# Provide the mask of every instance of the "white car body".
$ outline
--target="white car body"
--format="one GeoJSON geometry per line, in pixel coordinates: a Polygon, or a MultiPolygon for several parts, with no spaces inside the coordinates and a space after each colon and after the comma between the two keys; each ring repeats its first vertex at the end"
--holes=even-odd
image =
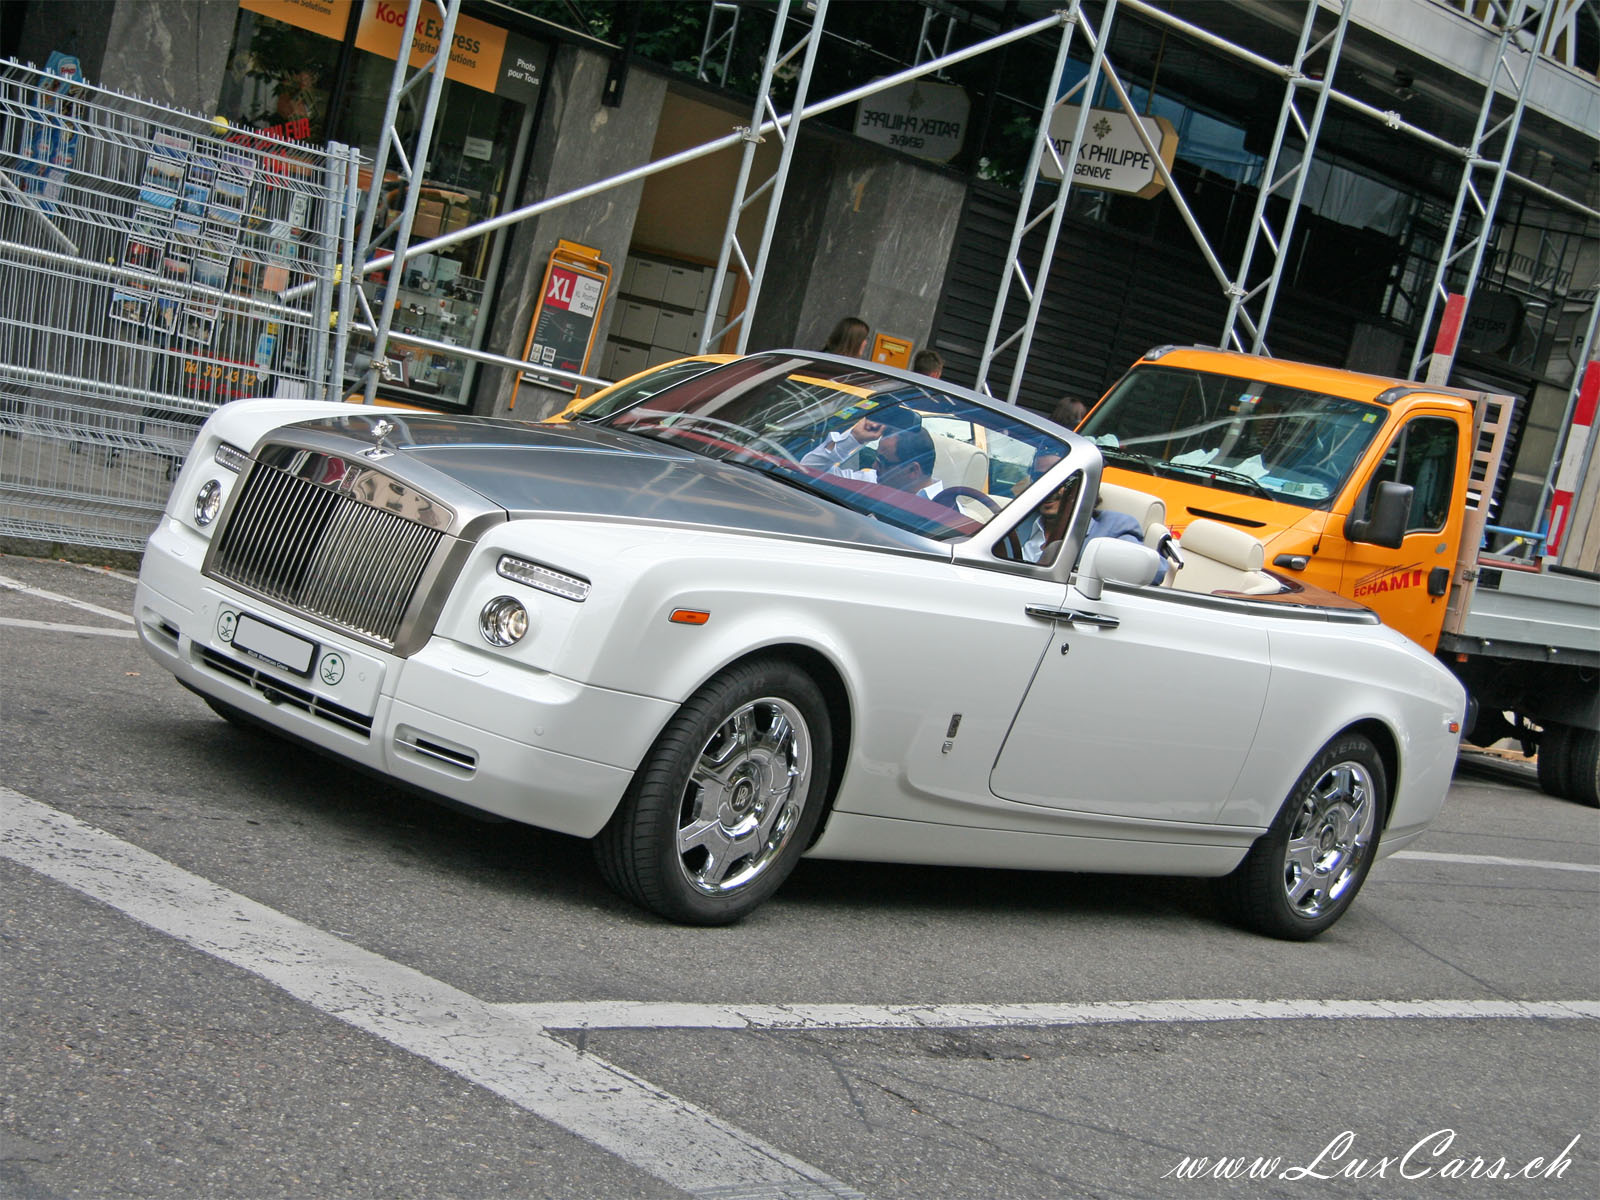
{"type": "MultiPolygon", "coordinates": [[[[881,539],[819,526],[826,502],[801,496],[769,522],[751,514],[790,502],[739,464],[686,462],[684,450],[660,449],[662,474],[715,473],[708,502],[675,520],[670,495],[642,500],[631,481],[627,511],[501,506],[477,489],[525,459],[580,471],[655,470],[657,449],[643,438],[303,401],[253,400],[223,406],[204,425],[144,556],[136,603],[137,629],[149,652],[189,688],[227,708],[393,779],[502,817],[587,838],[607,828],[661,732],[696,692],[740,660],[781,654],[819,679],[839,756],[826,811],[806,853],[826,858],[1056,870],[1220,876],[1231,873],[1272,824],[1301,773],[1329,740],[1358,729],[1382,749],[1391,796],[1378,854],[1410,844],[1439,812],[1453,769],[1464,699],[1458,682],[1407,639],[1351,610],[1135,586],[1072,567],[1087,509],[1053,567],[995,561],[994,544],[1016,520],[1010,503],[975,536],[951,544],[892,531],[881,539]],[[210,546],[237,508],[241,458],[277,441],[343,460],[367,489],[405,480],[400,507],[442,499],[455,516],[392,645],[208,569],[210,546]],[[589,583],[581,602],[507,579],[497,568],[507,554],[589,583]],[[510,594],[526,609],[527,634],[512,646],[491,645],[479,628],[485,604],[510,594]],[[519,443],[470,478],[455,466],[500,436],[519,443]],[[196,498],[209,481],[221,518],[200,525],[196,498]],[[255,656],[240,653],[241,618],[254,618],[255,656]],[[670,619],[679,610],[710,615],[699,625],[670,619]],[[433,428],[448,447],[429,452],[433,428]]],[[[1018,417],[1071,449],[1062,466],[1098,484],[1098,454],[1089,444],[1028,416],[1018,417]]]]}

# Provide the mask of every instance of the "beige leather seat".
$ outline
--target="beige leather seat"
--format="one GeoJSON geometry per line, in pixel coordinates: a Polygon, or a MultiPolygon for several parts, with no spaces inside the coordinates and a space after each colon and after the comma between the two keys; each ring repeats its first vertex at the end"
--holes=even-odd
{"type": "Polygon", "coordinates": [[[1162,526],[1164,532],[1166,518],[1164,501],[1160,497],[1110,482],[1102,481],[1099,491],[1099,509],[1125,513],[1138,521],[1142,532],[1147,534],[1152,526],[1162,526]]]}
{"type": "MultiPolygon", "coordinates": [[[[1131,516],[1139,523],[1144,543],[1147,547],[1160,551],[1162,545],[1171,535],[1165,521],[1166,517],[1164,500],[1155,495],[1102,480],[1098,495],[1099,509],[1119,512],[1131,516]]],[[[1157,582],[1170,582],[1173,577],[1173,570],[1169,563],[1166,576],[1157,582]]]]}
{"type": "Polygon", "coordinates": [[[989,489],[989,456],[971,443],[942,434],[932,433],[931,437],[935,451],[935,463],[932,475],[946,487],[963,486],[987,493],[989,489]]]}
{"type": "Polygon", "coordinates": [[[1223,591],[1256,594],[1276,593],[1282,586],[1263,571],[1264,549],[1261,542],[1243,531],[1216,521],[1201,518],[1193,521],[1183,531],[1179,548],[1184,565],[1178,569],[1172,581],[1173,588],[1196,592],[1212,592],[1223,591]]]}

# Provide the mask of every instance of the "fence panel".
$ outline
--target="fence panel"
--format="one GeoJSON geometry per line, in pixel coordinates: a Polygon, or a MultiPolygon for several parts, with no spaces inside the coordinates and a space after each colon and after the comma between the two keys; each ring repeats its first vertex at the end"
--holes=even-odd
{"type": "Polygon", "coordinates": [[[205,415],[227,400],[258,394],[339,398],[342,381],[330,331],[337,266],[350,260],[350,236],[344,216],[354,199],[353,151],[336,144],[323,148],[272,140],[13,62],[0,62],[0,535],[137,551],[159,518],[173,477],[205,415]]]}

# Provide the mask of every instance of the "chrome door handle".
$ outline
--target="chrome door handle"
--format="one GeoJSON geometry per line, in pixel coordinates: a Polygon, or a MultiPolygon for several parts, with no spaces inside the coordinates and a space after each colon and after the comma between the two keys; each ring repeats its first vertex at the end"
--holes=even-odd
{"type": "Polygon", "coordinates": [[[1025,611],[1029,616],[1049,621],[1070,624],[1085,624],[1107,629],[1116,628],[1120,625],[1120,618],[1076,610],[1050,608],[1039,606],[1027,606],[1025,611]]]}

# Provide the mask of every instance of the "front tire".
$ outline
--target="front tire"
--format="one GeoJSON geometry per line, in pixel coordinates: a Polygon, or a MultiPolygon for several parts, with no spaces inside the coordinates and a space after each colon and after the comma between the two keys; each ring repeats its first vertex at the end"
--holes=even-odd
{"type": "Polygon", "coordinates": [[[767,657],[738,664],[709,681],[678,710],[647,753],[615,814],[593,843],[602,877],[618,892],[648,910],[679,923],[707,926],[735,923],[771,895],[786,878],[811,839],[826,801],[832,755],[830,719],[822,692],[805,672],[785,660],[767,657]]]}
{"type": "Polygon", "coordinates": [[[1384,765],[1372,741],[1358,734],[1344,734],[1330,741],[1305,768],[1267,832],[1257,840],[1238,868],[1217,883],[1219,898],[1234,920],[1256,932],[1289,940],[1309,940],[1333,925],[1350,906],[1368,874],[1387,815],[1388,787],[1384,765]]]}

